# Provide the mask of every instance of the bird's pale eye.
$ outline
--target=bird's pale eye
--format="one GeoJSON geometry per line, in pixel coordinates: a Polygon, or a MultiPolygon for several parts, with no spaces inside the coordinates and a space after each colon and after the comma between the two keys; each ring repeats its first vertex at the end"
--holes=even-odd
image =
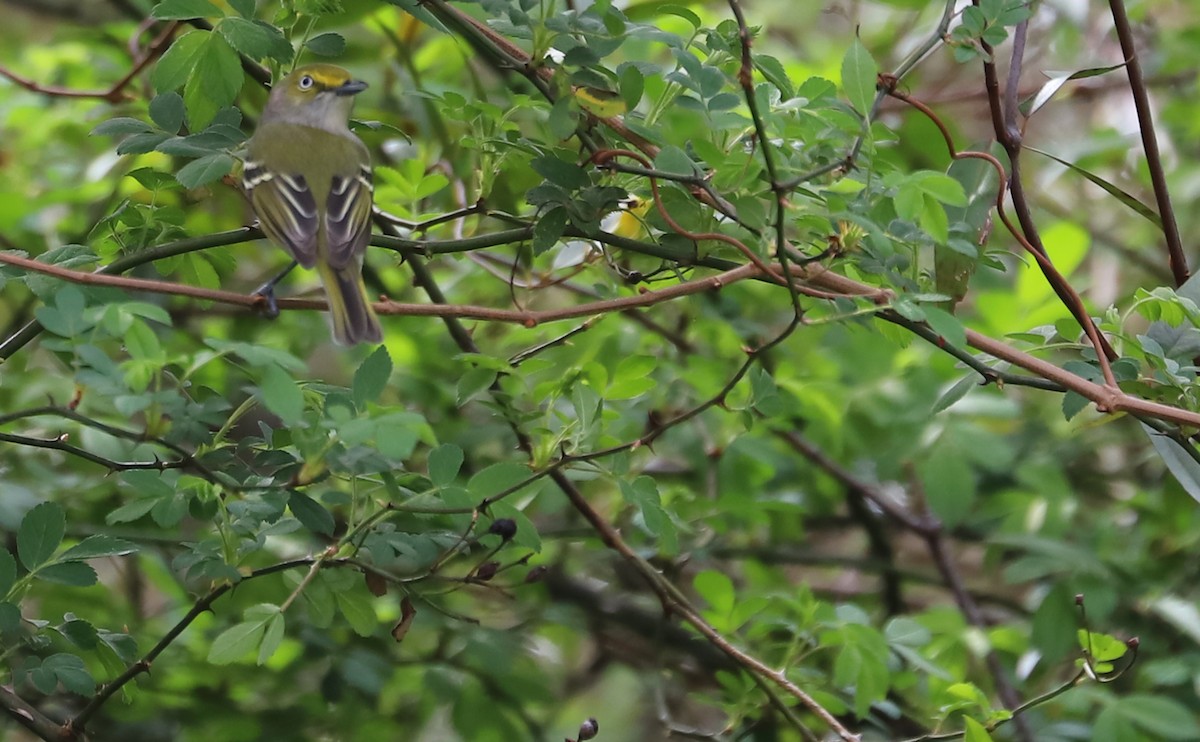
{"type": "Polygon", "coordinates": [[[304,90],[308,90],[313,87],[314,81],[312,77],[308,75],[304,75],[299,79],[298,84],[299,89],[304,90]]]}

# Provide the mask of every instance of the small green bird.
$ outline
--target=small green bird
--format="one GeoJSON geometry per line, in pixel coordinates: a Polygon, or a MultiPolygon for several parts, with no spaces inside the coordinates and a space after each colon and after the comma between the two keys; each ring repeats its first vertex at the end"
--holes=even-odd
{"type": "Polygon", "coordinates": [[[317,269],[328,297],[334,340],[343,345],[382,341],[382,331],[362,280],[362,262],[370,235],[373,185],[369,153],[362,141],[347,128],[354,96],[368,87],[365,82],[354,80],[345,69],[332,65],[314,64],[296,68],[274,86],[257,129],[248,142],[242,182],[267,238],[285,249],[301,266],[317,269]]]}

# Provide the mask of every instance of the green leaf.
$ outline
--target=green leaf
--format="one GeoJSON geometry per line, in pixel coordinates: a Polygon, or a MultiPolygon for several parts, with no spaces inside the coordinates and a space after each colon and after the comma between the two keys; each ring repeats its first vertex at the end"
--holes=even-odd
{"type": "Polygon", "coordinates": [[[331,512],[307,495],[299,491],[293,490],[288,494],[288,507],[300,523],[311,532],[321,535],[332,536],[335,526],[335,522],[331,512]]]}
{"type": "Polygon", "coordinates": [[[86,587],[97,583],[97,575],[94,569],[84,562],[74,561],[76,562],[55,563],[44,566],[35,573],[36,577],[42,580],[77,587],[86,587]]]}
{"type": "Polygon", "coordinates": [[[1098,662],[1112,662],[1125,656],[1129,649],[1126,643],[1117,638],[1110,635],[1094,632],[1090,632],[1085,629],[1077,629],[1077,638],[1081,649],[1091,654],[1092,658],[1098,662]]]}
{"type": "Polygon", "coordinates": [[[69,692],[82,696],[89,696],[94,693],[96,686],[93,678],[86,668],[81,658],[72,654],[60,653],[47,657],[40,668],[45,672],[52,673],[59,683],[69,692]]]}
{"type": "Polygon", "coordinates": [[[170,135],[164,132],[149,132],[132,135],[121,142],[116,149],[117,155],[134,154],[142,154],[154,151],[158,145],[170,138],[170,135]]]}
{"type": "Polygon", "coordinates": [[[7,635],[12,635],[21,629],[22,621],[20,610],[17,606],[9,602],[0,602],[0,631],[7,635]]]}
{"type": "Polygon", "coordinates": [[[1162,228],[1161,219],[1155,210],[1140,201],[1132,195],[1097,175],[1074,164],[1039,149],[1027,146],[1026,149],[1058,162],[1101,188],[1126,206],[1158,228],[1162,228]]]}
{"type": "Polygon", "coordinates": [[[545,155],[534,159],[530,164],[533,170],[544,177],[548,182],[558,185],[569,191],[576,191],[590,185],[590,179],[586,171],[578,165],[551,155],[545,155]]]}
{"type": "Polygon", "coordinates": [[[1049,79],[1036,94],[1028,98],[1020,104],[1019,108],[1026,118],[1031,116],[1047,103],[1069,81],[1099,76],[1124,67],[1124,63],[1116,65],[1085,69],[1072,72],[1061,72],[1049,71],[1043,72],[1049,79]]]}
{"type": "Polygon", "coordinates": [[[280,367],[272,365],[267,367],[263,375],[260,388],[261,399],[269,410],[280,417],[285,424],[290,426],[300,424],[304,408],[304,397],[302,389],[296,381],[280,367]]]}
{"type": "Polygon", "coordinates": [[[130,134],[148,133],[154,131],[152,127],[142,120],[128,117],[119,117],[104,121],[92,129],[90,136],[116,136],[130,134]]]}
{"type": "Polygon", "coordinates": [[[263,22],[237,17],[229,17],[221,21],[216,28],[235,50],[255,60],[271,59],[284,64],[290,62],[293,56],[293,48],[278,28],[263,22]]]}
{"type": "Polygon", "coordinates": [[[185,111],[183,99],[178,93],[172,90],[167,92],[161,93],[153,98],[149,105],[149,113],[153,121],[163,130],[172,134],[178,133],[184,121],[185,111]]]}
{"type": "Polygon", "coordinates": [[[268,619],[257,659],[257,665],[263,665],[268,661],[281,644],[285,634],[285,621],[283,613],[276,613],[268,619]]]}
{"type": "Polygon", "coordinates": [[[736,595],[732,581],[725,573],[710,570],[706,570],[697,574],[693,581],[693,585],[698,594],[708,603],[712,612],[720,616],[726,616],[732,613],[736,600],[736,595]]]}
{"type": "Polygon", "coordinates": [[[957,525],[969,511],[974,502],[976,494],[976,486],[974,473],[968,462],[951,447],[939,447],[932,457],[917,467],[930,506],[934,513],[949,526],[957,525]]]}
{"type": "Polygon", "coordinates": [[[369,595],[362,591],[355,590],[335,593],[335,599],[340,611],[350,625],[354,632],[363,637],[369,637],[373,635],[377,627],[378,621],[369,595]]]}
{"type": "Polygon", "coordinates": [[[195,131],[207,127],[219,110],[233,103],[243,84],[244,76],[239,55],[220,34],[212,33],[207,35],[194,60],[194,66],[184,86],[184,95],[190,128],[195,131]]]}
{"type": "Polygon", "coordinates": [[[625,500],[639,509],[647,531],[658,537],[658,549],[664,553],[674,553],[677,544],[676,527],[663,507],[660,494],[653,478],[644,475],[638,477],[632,482],[620,479],[619,486],[625,500]]]}
{"type": "Polygon", "coordinates": [[[393,363],[385,346],[381,345],[370,355],[363,362],[355,372],[352,387],[353,398],[356,406],[360,409],[364,409],[367,402],[377,401],[387,385],[393,369],[393,363]]]}
{"type": "Polygon", "coordinates": [[[673,144],[662,148],[654,160],[654,168],[664,172],[686,176],[693,176],[697,173],[698,169],[690,157],[681,149],[673,144]]]}
{"type": "Polygon", "coordinates": [[[459,472],[464,460],[463,450],[455,444],[444,444],[430,451],[428,462],[428,472],[430,480],[437,486],[441,487],[453,483],[459,472]]]}
{"type": "Polygon", "coordinates": [[[251,20],[255,14],[255,0],[228,0],[231,7],[243,17],[251,20]]]}
{"type": "Polygon", "coordinates": [[[965,207],[967,203],[967,197],[962,184],[947,174],[929,171],[920,171],[910,176],[909,181],[915,185],[919,190],[940,202],[952,206],[965,207]]]}
{"type": "Polygon", "coordinates": [[[461,406],[490,388],[497,376],[497,371],[484,367],[475,367],[460,376],[456,390],[457,405],[461,406]]]}
{"type": "Polygon", "coordinates": [[[492,465],[480,471],[470,478],[467,488],[475,498],[480,499],[491,498],[517,485],[530,477],[532,473],[527,466],[513,462],[502,462],[492,465]]]}
{"type": "Polygon", "coordinates": [[[344,37],[338,33],[332,32],[326,32],[315,36],[309,39],[305,44],[305,48],[318,55],[332,57],[340,56],[344,52],[346,44],[344,37]]]}
{"type": "Polygon", "coordinates": [[[213,664],[220,665],[229,664],[242,658],[257,648],[260,644],[266,631],[266,627],[269,620],[257,619],[243,622],[235,625],[223,632],[213,641],[208,654],[207,661],[213,664]]]}
{"type": "Polygon", "coordinates": [[[45,502],[31,509],[22,520],[17,535],[17,544],[18,554],[22,563],[28,570],[33,571],[43,564],[54,554],[62,540],[65,530],[65,514],[61,506],[52,502],[45,502]]]}
{"type": "Polygon", "coordinates": [[[755,54],[753,58],[753,63],[763,76],[779,90],[785,101],[793,98],[796,94],[791,82],[782,64],[774,57],[762,54],[755,54]]]}
{"type": "Polygon", "coordinates": [[[1141,428],[1148,437],[1153,447],[1171,474],[1189,495],[1200,503],[1200,464],[1180,443],[1141,422],[1141,428]]]}
{"type": "Polygon", "coordinates": [[[4,548],[0,548],[0,599],[7,597],[15,583],[17,567],[16,561],[11,552],[4,548]]]}
{"type": "Polygon", "coordinates": [[[221,9],[208,0],[164,0],[151,10],[151,16],[161,20],[189,20],[197,18],[216,17],[224,15],[221,9]]]}
{"type": "Polygon", "coordinates": [[[160,93],[179,89],[185,85],[205,47],[210,34],[205,31],[192,31],[176,39],[158,61],[151,76],[151,80],[156,90],[160,93]]]}
{"type": "Polygon", "coordinates": [[[562,236],[569,220],[569,216],[566,208],[562,206],[556,206],[540,216],[535,224],[532,237],[532,246],[535,255],[541,255],[554,246],[562,236]]]}
{"type": "Polygon", "coordinates": [[[191,189],[197,188],[220,179],[232,171],[235,161],[229,154],[219,153],[206,156],[191,162],[180,169],[176,176],[177,180],[186,188],[191,189]]]}
{"type": "Polygon", "coordinates": [[[1171,698],[1146,694],[1132,694],[1119,699],[1115,702],[1120,715],[1142,729],[1163,740],[1193,740],[1200,739],[1200,723],[1189,709],[1171,698]]]}
{"type": "Polygon", "coordinates": [[[77,560],[107,557],[124,556],[139,551],[138,545],[128,541],[107,535],[99,534],[88,537],[59,556],[57,561],[63,562],[77,560]]]}
{"type": "Polygon", "coordinates": [[[876,62],[860,40],[856,37],[843,59],[841,68],[842,86],[850,102],[859,113],[864,116],[870,112],[875,98],[878,69],[876,62]]]}
{"type": "Polygon", "coordinates": [[[618,83],[620,92],[628,110],[635,109],[643,96],[645,83],[644,76],[637,66],[630,64],[622,64],[619,68],[618,83]]]}
{"type": "Polygon", "coordinates": [[[964,737],[963,735],[964,742],[992,742],[992,738],[983,725],[971,717],[964,717],[964,737]]]}
{"type": "Polygon", "coordinates": [[[954,316],[938,308],[926,305],[922,307],[925,315],[925,320],[934,331],[951,346],[959,348],[967,348],[966,330],[961,322],[954,316]]]}

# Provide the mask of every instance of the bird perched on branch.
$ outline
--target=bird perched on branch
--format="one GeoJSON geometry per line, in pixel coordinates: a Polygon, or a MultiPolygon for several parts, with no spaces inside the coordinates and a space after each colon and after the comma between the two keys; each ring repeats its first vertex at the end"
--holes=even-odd
{"type": "MultiPolygon", "coordinates": [[[[381,327],[367,295],[362,276],[362,262],[370,234],[373,186],[369,153],[364,143],[348,127],[354,96],[365,89],[367,83],[353,79],[345,69],[327,63],[298,67],[274,86],[258,127],[248,142],[242,182],[267,238],[285,249],[300,266],[317,269],[327,296],[334,340],[345,345],[382,340],[381,327]]],[[[259,290],[268,297],[281,275],[259,290]]]]}

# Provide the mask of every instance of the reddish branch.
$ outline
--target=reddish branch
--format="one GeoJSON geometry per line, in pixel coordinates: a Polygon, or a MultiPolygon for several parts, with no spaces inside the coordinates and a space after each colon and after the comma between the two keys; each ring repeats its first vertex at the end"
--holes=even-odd
{"type": "Polygon", "coordinates": [[[898,90],[890,89],[889,95],[907,103],[922,113],[937,126],[953,159],[978,159],[988,162],[997,172],[999,184],[996,199],[996,207],[999,218],[1013,236],[1036,261],[1049,282],[1084,331],[1096,352],[1097,360],[1106,382],[1111,387],[1116,388],[1117,384],[1109,362],[1119,357],[1098,330],[1080,296],[1059,272],[1042,249],[1032,243],[1009,219],[1004,204],[1006,192],[1005,183],[1009,182],[1003,166],[995,157],[988,153],[975,151],[958,151],[946,126],[934,112],[921,102],[898,90]]]}
{"type": "Polygon", "coordinates": [[[137,59],[130,71],[105,90],[78,90],[49,85],[43,85],[0,66],[0,75],[8,79],[20,87],[33,92],[53,97],[84,98],[98,98],[114,104],[134,98],[125,89],[129,83],[166,49],[179,23],[173,21],[167,24],[159,34],[151,42],[141,57],[137,59]]]}

